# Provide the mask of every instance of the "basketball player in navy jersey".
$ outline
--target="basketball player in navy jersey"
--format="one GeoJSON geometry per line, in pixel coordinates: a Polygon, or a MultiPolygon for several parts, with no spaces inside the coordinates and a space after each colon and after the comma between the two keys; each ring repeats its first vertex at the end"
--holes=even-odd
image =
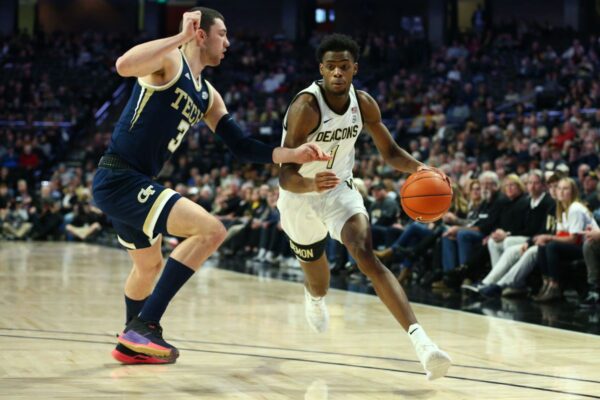
{"type": "Polygon", "coordinates": [[[261,163],[300,163],[329,158],[314,144],[294,149],[269,146],[247,136],[230,116],[220,94],[200,75],[205,66],[219,66],[229,45],[223,16],[214,9],[198,8],[184,14],[180,34],[134,46],[116,61],[117,72],[124,77],[137,77],[133,92],[115,128],[106,154],[102,157],[93,184],[93,194],[98,206],[111,218],[120,243],[127,248],[133,262],[133,267],[125,285],[125,299],[127,311],[127,326],[118,338],[118,344],[112,355],[121,363],[174,363],[179,351],[163,339],[160,321],[171,299],[207,258],[224,241],[226,230],[220,222],[200,206],[154,181],[163,164],[179,147],[190,127],[203,120],[211,130],[221,137],[229,148],[241,161],[261,163]],[[154,289],[154,282],[162,267],[161,233],[186,238],[173,250],[154,289]]]}
{"type": "Polygon", "coordinates": [[[290,239],[290,245],[305,272],[305,315],[309,325],[316,333],[327,330],[329,318],[324,298],[329,287],[330,273],[324,250],[327,234],[344,244],[357,263],[359,268],[371,281],[378,296],[407,333],[430,380],[445,376],[451,362],[449,356],[435,345],[418,323],[402,288],[392,273],[373,254],[368,215],[361,196],[352,183],[352,173],[354,162],[354,145],[363,128],[367,130],[385,161],[399,171],[410,173],[430,168],[417,161],[395,143],[382,120],[377,102],[366,92],[355,90],[351,82],[358,69],[359,45],[348,36],[336,34],[325,37],[316,52],[322,78],[299,93],[292,102],[284,119],[283,145],[292,148],[313,142],[332,155],[332,160],[311,162],[302,165],[291,163],[283,165],[280,174],[281,189],[278,204],[283,229],[290,239]]]}

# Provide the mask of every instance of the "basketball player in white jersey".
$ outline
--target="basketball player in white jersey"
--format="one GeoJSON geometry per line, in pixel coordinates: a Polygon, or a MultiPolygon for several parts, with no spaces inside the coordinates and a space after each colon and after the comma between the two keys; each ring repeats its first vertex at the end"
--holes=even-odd
{"type": "Polygon", "coordinates": [[[376,293],[408,334],[429,380],[444,377],[451,363],[449,356],[435,345],[418,323],[403,290],[395,277],[373,254],[369,221],[361,196],[352,183],[355,141],[364,127],[371,135],[385,161],[400,171],[411,173],[428,167],[420,163],[397,145],[382,122],[379,108],[375,100],[365,92],[353,89],[352,80],[358,69],[357,61],[359,49],[357,43],[346,35],[334,34],[324,39],[317,50],[320,72],[323,78],[300,92],[292,101],[284,119],[283,146],[294,148],[308,142],[315,143],[332,156],[330,161],[302,164],[283,164],[280,174],[281,193],[278,203],[282,226],[290,240],[290,245],[305,272],[305,297],[306,317],[311,328],[318,333],[327,330],[329,317],[324,298],[329,287],[330,273],[324,249],[327,235],[343,243],[356,261],[360,270],[371,280],[376,293]]]}

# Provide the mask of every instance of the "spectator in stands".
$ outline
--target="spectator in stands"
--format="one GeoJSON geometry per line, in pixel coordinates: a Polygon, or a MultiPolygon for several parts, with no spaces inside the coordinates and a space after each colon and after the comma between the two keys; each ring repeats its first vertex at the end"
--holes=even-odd
{"type": "Polygon", "coordinates": [[[503,205],[507,201],[499,189],[499,182],[498,175],[493,172],[489,171],[481,174],[479,181],[482,188],[482,195],[483,201],[478,215],[478,219],[472,226],[453,226],[444,232],[442,242],[442,262],[444,271],[448,272],[456,268],[457,265],[466,265],[467,260],[471,255],[475,246],[481,246],[483,239],[497,227],[503,205]]]}
{"type": "Polygon", "coordinates": [[[85,241],[91,241],[96,237],[102,229],[102,227],[99,221],[99,217],[100,211],[91,206],[88,202],[80,203],[75,204],[73,211],[73,219],[65,228],[66,232],[72,235],[76,240],[85,241]]]}
{"type": "Polygon", "coordinates": [[[384,183],[378,183],[372,186],[372,192],[374,200],[369,211],[371,226],[373,237],[373,245],[376,249],[377,246],[385,244],[386,237],[388,230],[397,220],[399,213],[399,207],[398,202],[388,195],[388,189],[384,183]]]}
{"type": "Polygon", "coordinates": [[[8,187],[6,183],[2,182],[0,182],[0,210],[4,210],[7,209],[10,203],[11,197],[10,198],[8,187]]]}
{"type": "Polygon", "coordinates": [[[600,230],[596,229],[590,229],[585,234],[585,239],[583,247],[583,254],[587,271],[587,275],[588,291],[586,296],[579,305],[583,308],[588,308],[600,306],[600,230]]]}
{"type": "Polygon", "coordinates": [[[31,233],[31,238],[34,240],[57,240],[64,236],[61,231],[61,227],[63,223],[63,215],[60,213],[61,205],[60,201],[49,198],[43,198],[42,201],[41,210],[34,223],[31,233]]]}
{"type": "Polygon", "coordinates": [[[30,221],[30,216],[28,210],[28,205],[24,203],[23,197],[17,196],[11,206],[4,212],[4,216],[1,217],[2,223],[2,232],[5,238],[9,239],[20,240],[26,239],[33,225],[30,221]]]}
{"type": "MultiPolygon", "coordinates": [[[[504,181],[504,193],[510,202],[514,204],[513,206],[507,204],[498,223],[498,228],[493,231],[487,241],[487,245],[490,255],[492,268],[495,265],[505,249],[513,245],[520,245],[528,239],[527,232],[527,222],[523,222],[523,216],[531,209],[526,206],[530,202],[525,193],[525,186],[518,176],[514,174],[509,174],[504,181]]],[[[536,197],[540,197],[542,193],[541,187],[542,183],[540,170],[537,182],[541,188],[535,193],[536,197]]]]}
{"type": "Polygon", "coordinates": [[[543,286],[533,300],[540,302],[548,302],[562,298],[562,291],[560,283],[564,281],[565,270],[563,265],[565,261],[583,257],[582,241],[585,230],[590,228],[599,229],[590,212],[580,201],[576,183],[572,178],[564,178],[559,181],[557,189],[556,216],[558,222],[556,235],[539,235],[536,241],[538,248],[538,258],[537,263],[541,270],[543,278],[543,286]]]}
{"type": "Polygon", "coordinates": [[[463,289],[478,293],[486,297],[511,296],[526,294],[525,278],[533,268],[537,259],[537,247],[530,250],[538,235],[553,232],[555,223],[555,193],[559,178],[555,175],[548,182],[550,192],[546,193],[541,171],[535,169],[527,176],[527,183],[529,208],[523,216],[526,222],[525,239],[525,246],[520,239],[511,244],[507,237],[503,251],[496,262],[492,262],[492,269],[480,283],[462,285],[463,289]]]}

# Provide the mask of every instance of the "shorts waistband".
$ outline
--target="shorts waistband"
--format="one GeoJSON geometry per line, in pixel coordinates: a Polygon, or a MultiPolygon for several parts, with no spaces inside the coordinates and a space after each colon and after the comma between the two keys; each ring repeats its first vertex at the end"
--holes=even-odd
{"type": "Polygon", "coordinates": [[[106,154],[101,157],[98,166],[99,167],[111,169],[129,169],[133,170],[134,168],[128,163],[120,157],[114,154],[106,154]]]}

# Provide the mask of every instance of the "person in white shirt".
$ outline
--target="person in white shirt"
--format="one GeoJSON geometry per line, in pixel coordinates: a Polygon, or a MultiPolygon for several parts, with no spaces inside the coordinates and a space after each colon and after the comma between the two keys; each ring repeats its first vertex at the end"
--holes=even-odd
{"type": "Polygon", "coordinates": [[[553,235],[541,235],[538,239],[538,264],[542,272],[543,280],[543,286],[538,295],[533,298],[538,302],[548,302],[562,298],[562,290],[560,286],[561,276],[564,272],[561,264],[568,260],[583,258],[583,237],[587,229],[598,229],[598,225],[593,218],[591,213],[579,200],[579,195],[576,182],[571,178],[564,178],[559,181],[557,189],[557,207],[556,211],[557,223],[557,233],[553,235]]]}

